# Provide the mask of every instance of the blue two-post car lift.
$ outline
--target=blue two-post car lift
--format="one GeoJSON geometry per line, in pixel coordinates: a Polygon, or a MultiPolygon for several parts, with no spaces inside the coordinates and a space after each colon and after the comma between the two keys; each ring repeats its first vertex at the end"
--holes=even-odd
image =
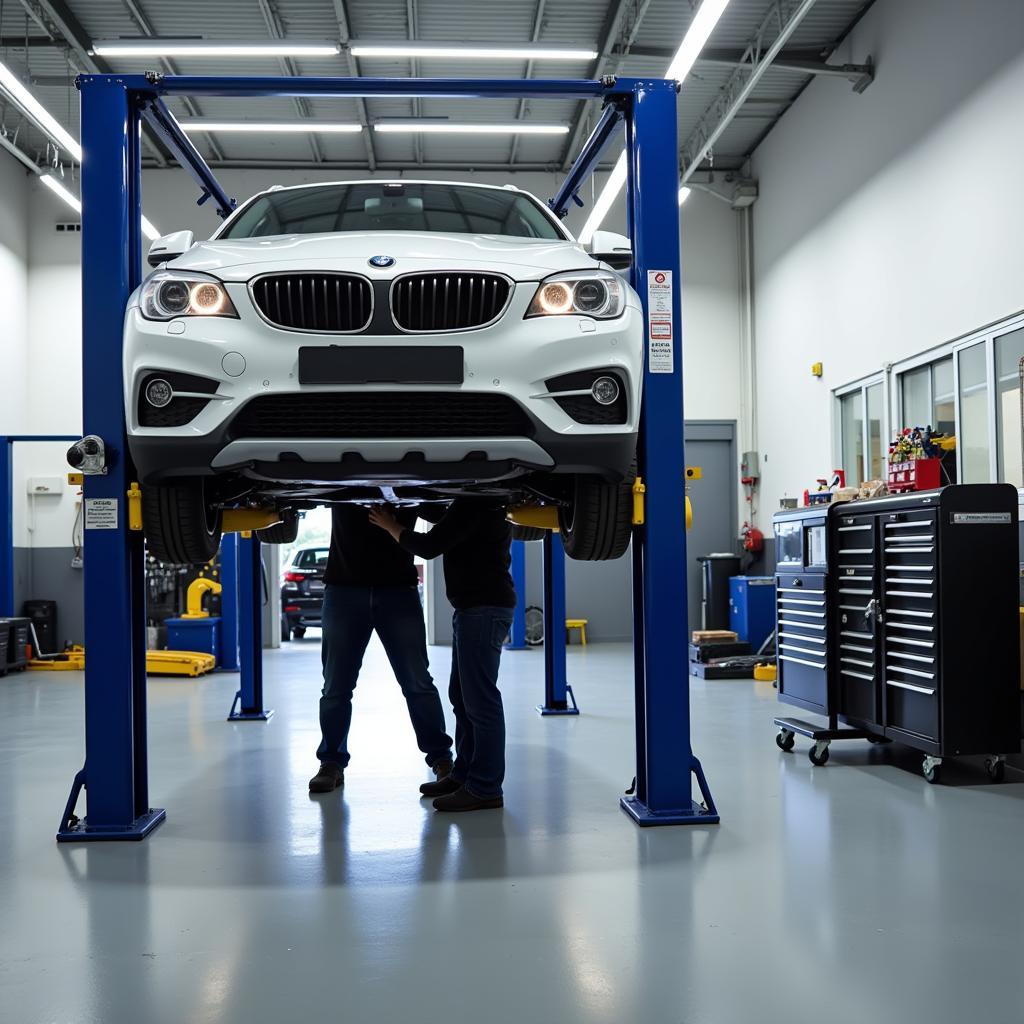
{"type": "MultiPolygon", "coordinates": [[[[624,124],[627,153],[627,211],[633,247],[632,281],[657,329],[648,342],[638,463],[647,491],[645,515],[633,538],[634,657],[637,766],[634,795],[622,798],[622,807],[640,825],[716,823],[719,819],[702,769],[691,748],[686,636],[687,606],[678,207],[677,83],[663,79],[517,80],[161,76],[151,75],[80,75],[82,140],[84,433],[104,439],[107,472],[85,477],[84,497],[117,502],[116,529],[85,530],[85,702],[86,758],[74,784],[57,836],[59,841],[142,839],[165,817],[164,809],[150,807],[147,765],[143,534],[128,527],[127,494],[134,475],[127,448],[121,372],[123,310],[142,273],[140,124],[144,118],[202,188],[201,203],[211,199],[223,218],[235,205],[165,105],[168,96],[397,96],[563,98],[604,100],[604,114],[550,205],[564,216],[618,130],[624,124]],[[87,790],[87,816],[79,820],[73,812],[82,787],[87,790]],[[695,776],[702,802],[692,799],[695,776]]],[[[254,537],[238,544],[239,645],[242,673],[239,718],[263,718],[260,658],[260,545],[254,537]]],[[[564,635],[564,591],[556,585],[557,541],[546,541],[547,644],[564,635]],[[563,593],[560,621],[552,615],[559,590],[563,593]]],[[[547,656],[546,704],[566,704],[565,678],[552,678],[554,651],[547,656]]]]}

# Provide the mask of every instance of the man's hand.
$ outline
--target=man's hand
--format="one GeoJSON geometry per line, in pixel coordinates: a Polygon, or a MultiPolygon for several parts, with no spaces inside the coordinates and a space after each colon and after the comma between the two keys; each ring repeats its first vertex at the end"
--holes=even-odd
{"type": "Polygon", "coordinates": [[[388,505],[379,505],[372,508],[369,513],[369,519],[372,524],[386,531],[397,541],[405,528],[397,520],[388,505]]]}

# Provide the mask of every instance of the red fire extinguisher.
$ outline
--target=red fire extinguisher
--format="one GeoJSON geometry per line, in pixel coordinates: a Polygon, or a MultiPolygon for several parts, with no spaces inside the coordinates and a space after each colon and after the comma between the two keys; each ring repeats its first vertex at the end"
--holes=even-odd
{"type": "Polygon", "coordinates": [[[741,534],[743,547],[745,550],[754,554],[758,554],[762,552],[764,548],[764,537],[761,531],[748,523],[744,523],[741,534]]]}

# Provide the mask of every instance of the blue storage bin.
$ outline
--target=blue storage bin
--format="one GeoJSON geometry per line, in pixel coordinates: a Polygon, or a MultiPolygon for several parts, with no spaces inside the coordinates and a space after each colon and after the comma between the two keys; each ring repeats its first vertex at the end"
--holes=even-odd
{"type": "Polygon", "coordinates": [[[199,652],[212,654],[219,666],[221,659],[221,617],[209,617],[198,619],[173,618],[166,620],[167,634],[167,646],[169,650],[199,652]]]}
{"type": "Polygon", "coordinates": [[[775,628],[775,603],[776,589],[774,576],[736,576],[730,578],[730,628],[738,634],[739,640],[748,642],[755,653],[775,628]]]}

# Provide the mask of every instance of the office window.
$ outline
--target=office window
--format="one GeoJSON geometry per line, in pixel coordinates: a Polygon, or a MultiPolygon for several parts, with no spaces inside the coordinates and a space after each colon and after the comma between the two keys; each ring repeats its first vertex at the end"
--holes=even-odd
{"type": "Polygon", "coordinates": [[[883,437],[884,409],[884,383],[880,381],[865,388],[867,419],[867,428],[866,433],[868,461],[866,478],[874,480],[883,478],[888,449],[887,439],[883,437]]]}
{"type": "Polygon", "coordinates": [[[864,398],[862,389],[858,389],[840,397],[841,460],[846,477],[847,485],[858,486],[863,482],[864,424],[864,398]]]}
{"type": "Polygon", "coordinates": [[[955,434],[955,404],[953,380],[953,360],[951,356],[900,374],[901,414],[900,428],[931,426],[935,432],[955,434]]]}
{"type": "Polygon", "coordinates": [[[991,482],[990,458],[991,441],[989,429],[989,397],[990,391],[987,372],[987,346],[984,341],[962,349],[957,353],[959,382],[958,387],[960,423],[958,439],[960,454],[961,481],[965,483],[991,482]]]}
{"type": "Polygon", "coordinates": [[[996,393],[997,436],[997,477],[1000,482],[1007,482],[1019,487],[1024,486],[1024,478],[1021,424],[1020,362],[1024,354],[1024,327],[998,336],[994,338],[997,386],[996,393]]]}

